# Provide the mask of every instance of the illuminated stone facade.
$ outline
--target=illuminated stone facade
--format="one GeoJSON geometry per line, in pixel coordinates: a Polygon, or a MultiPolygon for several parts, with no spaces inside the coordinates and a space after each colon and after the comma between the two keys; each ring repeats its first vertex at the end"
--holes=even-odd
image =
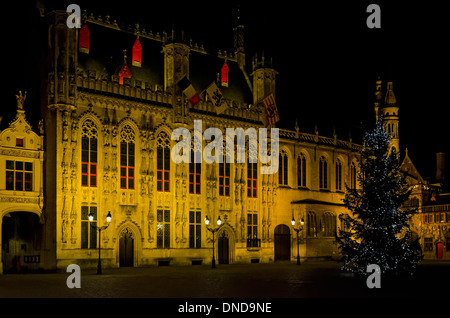
{"type": "MultiPolygon", "coordinates": [[[[40,250],[40,268],[46,270],[64,268],[73,263],[91,269],[97,265],[99,236],[88,220],[88,215],[93,213],[95,226],[106,226],[106,214],[111,213],[112,221],[100,236],[103,267],[211,264],[213,243],[217,263],[273,262],[280,260],[295,260],[297,256],[297,237],[290,220],[305,221],[299,236],[301,258],[339,258],[339,251],[335,239],[340,226],[338,215],[347,212],[342,203],[347,186],[357,187],[357,158],[360,145],[333,137],[320,136],[317,130],[314,134],[302,133],[298,126],[293,130],[280,129],[279,168],[277,174],[261,174],[261,163],[222,163],[176,164],[171,160],[171,148],[178,142],[171,139],[172,130],[179,127],[188,128],[193,136],[194,120],[201,120],[203,130],[214,126],[224,132],[229,128],[266,128],[266,119],[261,100],[276,92],[276,72],[269,59],[255,57],[247,66],[243,38],[243,25],[234,27],[234,52],[207,52],[204,47],[184,38],[183,33],[155,33],[136,27],[123,27],[105,17],[84,16],[81,22],[89,28],[90,39],[83,38],[83,48],[79,44],[80,30],[66,26],[67,13],[58,11],[47,14],[48,53],[41,109],[45,123],[39,136],[31,132],[24,119],[23,110],[19,109],[18,114],[21,130],[6,130],[1,133],[0,166],[6,166],[5,160],[33,160],[33,191],[13,193],[11,204],[1,206],[0,217],[15,211],[35,212],[45,229],[40,250]],[[204,90],[214,81],[220,87],[229,107],[219,115],[204,90]],[[186,76],[200,94],[200,102],[193,107],[176,83],[186,76]],[[33,146],[25,138],[23,151],[5,146],[3,137],[9,134],[11,143],[20,135],[32,134],[33,146]],[[208,231],[204,221],[208,216],[211,228],[217,228],[216,221],[220,216],[222,222],[212,241],[212,233],[208,231]],[[134,61],[134,46],[138,37],[139,41],[139,61],[134,61]],[[46,151],[43,162],[43,143],[46,151]]],[[[392,89],[387,92],[385,100],[396,113],[390,115],[389,122],[398,133],[398,111],[392,89]]],[[[8,200],[12,192],[4,187],[7,182],[0,177],[0,200],[8,200]]],[[[379,101],[380,111],[387,111],[379,101]]],[[[203,139],[202,150],[208,144],[203,139]]]]}

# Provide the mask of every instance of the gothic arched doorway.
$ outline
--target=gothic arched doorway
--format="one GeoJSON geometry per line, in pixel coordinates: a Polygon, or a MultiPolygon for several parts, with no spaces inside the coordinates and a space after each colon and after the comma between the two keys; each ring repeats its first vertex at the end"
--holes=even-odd
{"type": "Polygon", "coordinates": [[[274,230],[274,257],[275,261],[290,260],[291,244],[291,237],[290,228],[283,224],[279,224],[281,225],[276,226],[274,230]]]}
{"type": "Polygon", "coordinates": [[[227,234],[225,230],[224,229],[218,239],[218,263],[221,264],[229,264],[229,239],[227,234]]]}
{"type": "Polygon", "coordinates": [[[119,266],[122,267],[133,267],[134,265],[134,236],[132,232],[127,228],[126,228],[120,233],[119,244],[119,266]]]}

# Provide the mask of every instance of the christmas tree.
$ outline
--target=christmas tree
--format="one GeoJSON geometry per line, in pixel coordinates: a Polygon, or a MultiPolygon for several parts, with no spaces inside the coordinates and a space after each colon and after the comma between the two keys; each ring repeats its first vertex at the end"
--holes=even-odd
{"type": "Polygon", "coordinates": [[[360,189],[351,189],[347,186],[347,193],[344,200],[344,204],[352,213],[353,217],[347,214],[341,214],[339,217],[342,222],[342,228],[339,232],[338,242],[343,254],[344,265],[342,269],[365,274],[368,264],[377,264],[380,268],[382,273],[391,273],[396,274],[405,273],[412,274],[417,264],[422,258],[421,248],[418,239],[413,240],[411,230],[408,223],[411,216],[418,212],[412,209],[403,209],[401,206],[410,195],[410,191],[400,170],[400,162],[398,154],[394,147],[390,148],[391,136],[383,127],[381,118],[372,132],[366,133],[363,148],[360,153],[358,179],[360,189]]]}

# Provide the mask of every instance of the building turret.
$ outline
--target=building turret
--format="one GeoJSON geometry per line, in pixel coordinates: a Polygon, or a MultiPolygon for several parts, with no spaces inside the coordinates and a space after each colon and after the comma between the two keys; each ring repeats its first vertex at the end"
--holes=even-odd
{"type": "Polygon", "coordinates": [[[268,62],[265,58],[263,54],[262,57],[259,61],[256,55],[254,59],[252,67],[253,67],[253,73],[250,75],[253,76],[253,103],[256,105],[271,94],[272,94],[275,99],[276,77],[277,72],[272,66],[272,62],[271,58],[268,62]]]}
{"type": "Polygon", "coordinates": [[[185,41],[184,36],[184,32],[181,32],[181,37],[177,37],[173,29],[171,36],[165,36],[165,42],[163,47],[164,59],[164,90],[170,90],[180,80],[185,76],[189,79],[189,59],[190,49],[189,45],[185,41]]]}
{"type": "Polygon", "coordinates": [[[387,88],[383,107],[382,111],[385,128],[387,132],[391,134],[392,138],[391,143],[391,147],[395,147],[398,154],[399,150],[399,108],[396,104],[396,100],[393,89],[393,85],[392,81],[387,83],[387,88]]]}

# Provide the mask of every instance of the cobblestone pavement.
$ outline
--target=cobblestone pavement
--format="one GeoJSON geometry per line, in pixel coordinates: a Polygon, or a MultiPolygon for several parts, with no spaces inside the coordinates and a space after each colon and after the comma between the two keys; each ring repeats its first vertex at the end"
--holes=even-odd
{"type": "Polygon", "coordinates": [[[369,289],[366,285],[366,278],[339,271],[341,264],[329,261],[307,261],[298,266],[294,263],[217,265],[215,270],[206,265],[137,268],[104,269],[102,275],[96,275],[96,270],[81,270],[81,288],[67,288],[66,281],[71,273],[62,272],[46,274],[10,274],[0,275],[0,298],[18,297],[63,298],[202,298],[323,298],[361,297],[365,298],[380,297],[450,297],[450,292],[430,293],[440,286],[447,286],[450,281],[450,263],[422,263],[415,275],[409,278],[389,281],[381,276],[381,289],[369,289]]]}

